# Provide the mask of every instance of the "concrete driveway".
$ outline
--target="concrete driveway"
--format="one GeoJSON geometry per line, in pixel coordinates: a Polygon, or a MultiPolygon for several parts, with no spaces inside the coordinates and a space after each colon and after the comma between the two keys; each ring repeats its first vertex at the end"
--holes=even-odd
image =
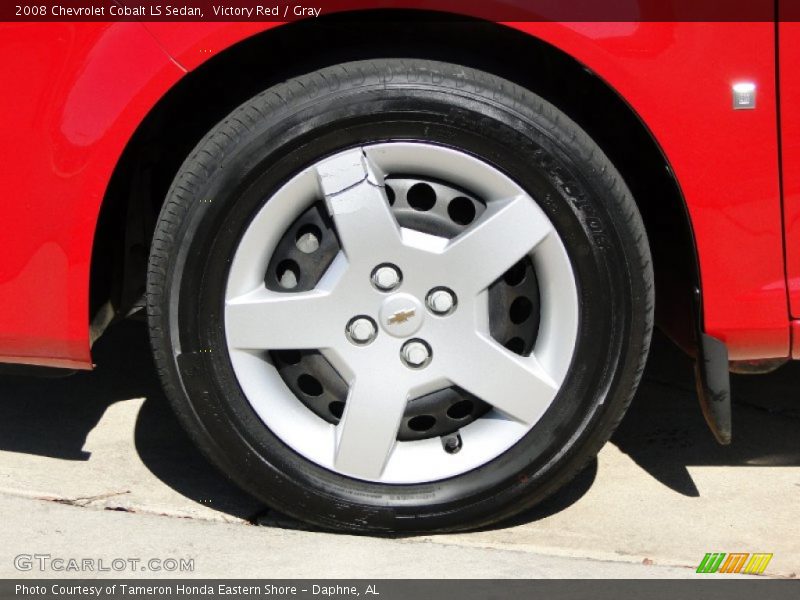
{"type": "MultiPolygon", "coordinates": [[[[400,539],[363,538],[316,532],[263,506],[227,482],[193,448],[169,411],[152,367],[143,324],[127,323],[116,326],[96,347],[97,371],[56,380],[0,376],[0,513],[4,516],[0,539],[0,577],[42,575],[14,569],[15,555],[44,552],[63,557],[194,557],[193,576],[330,577],[690,577],[706,552],[766,552],[775,554],[764,575],[796,578],[800,565],[800,366],[791,364],[766,377],[734,377],[734,445],[718,447],[705,427],[694,395],[690,363],[665,340],[657,338],[644,381],[630,411],[614,438],[582,475],[543,505],[503,527],[467,534],[411,537],[400,539]]],[[[159,576],[135,572],[111,573],[117,576],[159,576]]]]}

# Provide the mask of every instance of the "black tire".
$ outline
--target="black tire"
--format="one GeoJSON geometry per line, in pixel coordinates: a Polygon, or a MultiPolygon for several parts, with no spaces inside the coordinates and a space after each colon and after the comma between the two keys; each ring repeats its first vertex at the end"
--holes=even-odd
{"type": "Polygon", "coordinates": [[[164,387],[182,423],[205,454],[244,489],[282,512],[324,527],[363,532],[454,531],[489,525],[514,515],[541,501],[575,476],[599,451],[623,416],[640,378],[650,341],[653,317],[653,274],[644,226],[627,186],[598,146],[562,112],[531,92],[490,74],[442,62],[386,59],[340,64],[282,83],[249,100],[207,134],[180,169],[163,206],[152,245],[147,288],[150,331],[155,359],[164,387]],[[482,158],[533,192],[560,235],[573,264],[579,288],[580,323],[573,365],[555,401],[534,428],[509,451],[482,467],[450,479],[422,485],[382,485],[343,477],[305,460],[282,443],[257,417],[237,384],[224,343],[222,308],[224,284],[232,253],[248,221],[281,182],[321,157],[361,143],[395,139],[424,140],[455,147],[482,158]]]}

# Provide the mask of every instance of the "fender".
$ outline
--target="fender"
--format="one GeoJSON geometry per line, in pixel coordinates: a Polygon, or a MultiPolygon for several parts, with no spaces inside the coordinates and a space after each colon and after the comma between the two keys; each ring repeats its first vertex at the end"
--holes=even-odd
{"type": "MultiPolygon", "coordinates": [[[[109,179],[125,145],[149,111],[183,75],[236,43],[279,25],[274,23],[154,23],[123,23],[7,25],[0,44],[6,56],[23,53],[25,59],[0,63],[0,79],[20,82],[15,93],[0,98],[0,113],[19,116],[3,123],[3,140],[17,140],[16,159],[1,166],[12,206],[0,226],[0,234],[11,249],[0,263],[0,361],[90,369],[88,314],[89,266],[95,225],[109,179]]],[[[696,240],[704,298],[705,332],[727,344],[731,360],[787,357],[790,351],[778,169],[774,23],[506,23],[557,47],[589,68],[622,96],[645,123],[663,151],[685,197],[696,240]],[[751,111],[731,110],[731,85],[739,80],[755,81],[758,87],[758,109],[751,111]],[[747,44],[730,44],[731,39],[747,40],[747,44]]]]}
{"type": "MultiPolygon", "coordinates": [[[[690,22],[564,23],[544,22],[504,23],[563,50],[602,79],[632,107],[660,146],[684,195],[695,237],[703,294],[704,332],[727,344],[730,360],[754,360],[790,356],[790,328],[784,260],[781,197],[779,171],[775,28],[773,22],[690,22]],[[732,110],[732,85],[743,80],[757,83],[758,105],[755,111],[732,110]],[[747,40],[747,44],[731,44],[730,40],[747,40]]],[[[244,37],[275,24],[204,23],[176,26],[170,23],[146,23],[168,52],[189,71],[244,37]]]]}
{"type": "Polygon", "coordinates": [[[166,90],[185,73],[163,50],[148,31],[137,23],[26,23],[1,25],[0,44],[0,80],[14,86],[0,96],[0,128],[4,160],[0,161],[0,180],[4,182],[3,217],[0,221],[0,236],[5,246],[0,265],[0,361],[5,362],[85,369],[92,366],[89,344],[89,271],[96,220],[111,174],[126,144],[145,115],[166,90]]]}

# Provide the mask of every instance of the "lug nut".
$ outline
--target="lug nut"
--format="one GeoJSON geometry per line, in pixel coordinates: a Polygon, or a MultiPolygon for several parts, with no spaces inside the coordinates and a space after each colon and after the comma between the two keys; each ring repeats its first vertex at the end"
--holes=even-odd
{"type": "Polygon", "coordinates": [[[373,272],[371,278],[373,285],[378,289],[382,291],[390,291],[396,289],[400,284],[402,280],[402,275],[399,269],[392,265],[380,265],[373,272]]]}
{"type": "Polygon", "coordinates": [[[358,345],[365,345],[373,341],[377,334],[377,329],[375,323],[369,317],[360,316],[352,319],[348,324],[346,329],[346,333],[351,342],[358,345]]]}
{"type": "Polygon", "coordinates": [[[431,291],[427,296],[426,303],[430,311],[438,315],[446,315],[451,313],[455,309],[456,303],[456,298],[454,293],[447,289],[439,288],[431,291]]]}
{"type": "Polygon", "coordinates": [[[425,366],[430,362],[432,355],[431,349],[426,343],[421,340],[410,340],[404,344],[401,350],[401,358],[406,365],[412,368],[421,368],[425,366]]]}

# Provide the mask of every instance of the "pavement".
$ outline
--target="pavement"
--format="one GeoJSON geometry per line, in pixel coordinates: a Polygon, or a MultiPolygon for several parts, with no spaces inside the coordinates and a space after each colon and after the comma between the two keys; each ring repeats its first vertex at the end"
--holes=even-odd
{"type": "Polygon", "coordinates": [[[0,577],[53,577],[157,576],[303,578],[468,577],[655,578],[696,577],[695,568],[707,552],[773,552],[765,577],[796,578],[800,570],[800,364],[788,364],[769,376],[733,376],[734,442],[730,447],[718,446],[705,426],[697,404],[690,362],[665,339],[657,337],[642,385],[629,412],[612,441],[577,479],[536,509],[504,525],[473,533],[392,538],[339,535],[317,531],[267,508],[234,487],[199,455],[177,424],[160,389],[149,355],[144,325],[127,322],[114,327],[95,347],[96,371],[54,380],[0,375],[0,577]],[[193,570],[179,573],[126,568],[122,571],[19,571],[14,557],[35,554],[59,558],[88,558],[108,565],[116,558],[192,559],[193,570]]]}

